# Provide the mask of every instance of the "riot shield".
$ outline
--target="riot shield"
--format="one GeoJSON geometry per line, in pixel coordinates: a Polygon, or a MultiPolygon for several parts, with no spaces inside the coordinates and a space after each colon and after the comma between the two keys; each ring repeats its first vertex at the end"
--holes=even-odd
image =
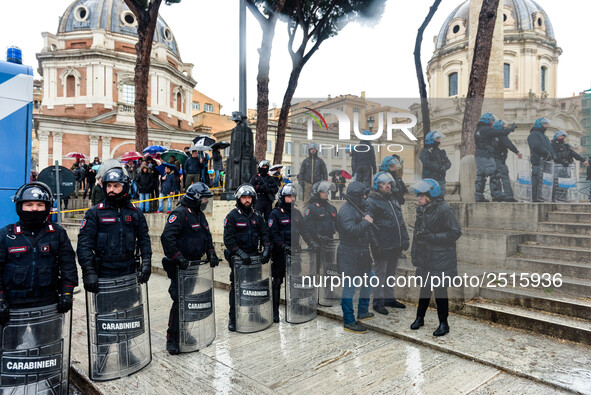
{"type": "Polygon", "coordinates": [[[574,163],[567,166],[560,164],[554,164],[554,182],[553,201],[563,203],[572,203],[578,201],[577,181],[575,164],[574,163]]]}
{"type": "Polygon", "coordinates": [[[215,324],[214,299],[214,283],[213,270],[207,262],[200,261],[197,261],[185,270],[177,270],[178,274],[179,304],[179,344],[181,352],[190,352],[197,351],[206,347],[214,341],[216,334],[215,324]]]}
{"type": "Polygon", "coordinates": [[[55,304],[42,307],[10,310],[10,321],[5,325],[0,327],[1,347],[0,356],[1,362],[0,385],[0,394],[22,394],[26,395],[41,394],[58,394],[67,395],[69,391],[69,377],[71,334],[71,312],[63,314],[58,312],[55,304]]]}
{"type": "Polygon", "coordinates": [[[285,284],[286,306],[286,321],[290,323],[301,323],[309,321],[315,318],[317,314],[318,292],[314,285],[317,272],[317,255],[315,250],[307,249],[296,252],[294,251],[286,256],[286,279],[285,284]]]}
{"type": "Polygon", "coordinates": [[[554,165],[555,165],[553,161],[543,161],[543,170],[541,191],[540,196],[541,194],[541,199],[545,202],[552,202],[552,197],[554,181],[554,165]]]}
{"type": "Polygon", "coordinates": [[[516,199],[520,201],[531,202],[532,200],[531,170],[531,165],[528,157],[524,157],[521,159],[515,158],[517,159],[515,169],[516,167],[516,172],[517,178],[514,182],[514,195],[516,199]]]}
{"type": "Polygon", "coordinates": [[[243,333],[248,333],[260,331],[269,327],[272,323],[272,302],[271,295],[270,264],[261,264],[259,256],[252,256],[252,263],[248,265],[236,264],[234,270],[235,275],[236,321],[236,331],[243,333]]]}
{"type": "Polygon", "coordinates": [[[137,273],[124,276],[99,280],[99,293],[86,293],[90,374],[91,380],[102,381],[115,379],[133,374],[148,365],[152,360],[151,347],[148,296],[147,284],[139,284],[137,273]]]}
{"type": "Polygon", "coordinates": [[[320,282],[318,304],[329,307],[339,304],[341,300],[342,287],[334,288],[331,287],[331,277],[334,276],[340,277],[341,273],[338,268],[336,255],[338,240],[329,240],[331,241],[321,243],[320,249],[317,253],[317,258],[320,262],[319,266],[320,282]]]}

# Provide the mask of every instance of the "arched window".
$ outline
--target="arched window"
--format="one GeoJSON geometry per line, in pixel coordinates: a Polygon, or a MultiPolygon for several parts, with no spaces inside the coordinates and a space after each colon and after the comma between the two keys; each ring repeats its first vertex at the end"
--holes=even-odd
{"type": "Polygon", "coordinates": [[[178,112],[182,112],[182,96],[180,92],[178,92],[176,97],[177,103],[177,110],[178,112]]]}
{"type": "Polygon", "coordinates": [[[547,67],[543,66],[541,68],[541,91],[544,92],[547,90],[547,67]]]}
{"type": "Polygon", "coordinates": [[[76,79],[74,75],[68,75],[66,79],[66,97],[75,97],[76,95],[76,79]]]}
{"type": "Polygon", "coordinates": [[[510,78],[511,72],[510,74],[511,69],[510,64],[505,63],[504,66],[504,87],[505,89],[509,89],[510,87],[510,78]]]}
{"type": "Polygon", "coordinates": [[[448,77],[448,81],[449,85],[448,93],[449,97],[458,95],[458,72],[453,72],[455,73],[451,73],[448,77]]]}

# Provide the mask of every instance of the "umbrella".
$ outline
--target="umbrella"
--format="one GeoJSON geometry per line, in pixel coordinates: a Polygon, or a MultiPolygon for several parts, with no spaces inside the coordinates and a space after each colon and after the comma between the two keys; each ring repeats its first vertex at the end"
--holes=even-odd
{"type": "Polygon", "coordinates": [[[146,157],[150,157],[154,159],[160,159],[161,155],[160,153],[156,153],[152,154],[153,153],[149,153],[144,156],[146,157]]]}
{"type": "Polygon", "coordinates": [[[269,172],[273,172],[277,170],[282,169],[284,166],[280,164],[275,164],[277,165],[273,165],[269,170],[269,172]]]}
{"type": "Polygon", "coordinates": [[[165,147],[158,145],[153,145],[146,148],[141,152],[144,154],[149,154],[147,153],[153,154],[166,151],[167,150],[165,147]]]}
{"type": "Polygon", "coordinates": [[[169,167],[176,170],[176,168],[174,165],[167,163],[163,163],[156,167],[157,171],[158,170],[161,175],[164,175],[165,171],[165,167],[169,167]]]}
{"type": "Polygon", "coordinates": [[[188,158],[186,154],[182,151],[174,149],[172,149],[162,153],[160,156],[162,160],[168,162],[170,161],[170,157],[173,157],[179,161],[182,166],[188,158]]]}
{"type": "Polygon", "coordinates": [[[123,154],[120,159],[123,161],[137,160],[143,158],[143,155],[138,152],[134,151],[130,151],[123,154]]]}
{"type": "Polygon", "coordinates": [[[210,146],[215,143],[215,139],[207,135],[200,135],[193,139],[193,143],[196,144],[201,141],[203,141],[203,143],[202,144],[206,146],[210,146]]]}
{"type": "Polygon", "coordinates": [[[342,176],[346,179],[352,179],[352,175],[345,170],[337,169],[332,171],[328,174],[331,176],[342,176]]]}
{"type": "Polygon", "coordinates": [[[82,153],[78,152],[71,152],[65,155],[66,158],[80,159],[83,159],[88,160],[89,158],[88,156],[82,153]]]}
{"type": "Polygon", "coordinates": [[[200,140],[191,147],[190,147],[189,151],[204,151],[211,150],[211,148],[210,146],[205,144],[205,139],[201,139],[203,140],[200,140]]]}
{"type": "Polygon", "coordinates": [[[213,144],[211,146],[212,149],[218,149],[216,148],[223,149],[224,149],[230,146],[231,144],[225,141],[219,141],[221,142],[216,142],[213,144]]]}
{"type": "Polygon", "coordinates": [[[92,170],[97,171],[99,170],[97,169],[99,169],[101,165],[93,165],[92,168],[92,170]]]}
{"type": "MultiPolygon", "coordinates": [[[[99,168],[96,175],[102,178],[107,171],[113,168],[124,168],[120,161],[119,161],[115,159],[108,159],[103,162],[99,167],[99,168]]],[[[124,170],[126,173],[125,169],[124,170]]]]}

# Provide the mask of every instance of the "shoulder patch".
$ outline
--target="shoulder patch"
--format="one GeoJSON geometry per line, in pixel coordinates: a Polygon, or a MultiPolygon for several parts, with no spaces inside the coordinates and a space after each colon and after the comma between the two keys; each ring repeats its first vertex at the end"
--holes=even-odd
{"type": "Polygon", "coordinates": [[[273,219],[269,219],[268,224],[269,227],[272,227],[273,223],[273,219]]]}
{"type": "Polygon", "coordinates": [[[310,210],[311,209],[307,208],[304,213],[305,216],[309,215],[310,211],[310,210]]]}
{"type": "Polygon", "coordinates": [[[227,224],[228,219],[226,217],[224,220],[224,228],[227,224]]]}
{"type": "Polygon", "coordinates": [[[175,214],[171,214],[168,220],[169,223],[173,223],[177,218],[177,215],[175,214]]]}
{"type": "Polygon", "coordinates": [[[83,229],[85,226],[87,222],[87,219],[83,219],[83,221],[82,221],[80,229],[83,229]]]}
{"type": "Polygon", "coordinates": [[[335,217],[336,217],[336,213],[334,212],[332,212],[332,216],[335,217]]]}

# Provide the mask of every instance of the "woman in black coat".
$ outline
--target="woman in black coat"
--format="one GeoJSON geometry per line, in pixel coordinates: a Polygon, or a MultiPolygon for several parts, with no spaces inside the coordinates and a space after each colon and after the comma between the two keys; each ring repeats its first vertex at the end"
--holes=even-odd
{"type": "Polygon", "coordinates": [[[416,319],[411,326],[414,331],[424,325],[424,317],[430,302],[432,281],[436,279],[434,290],[440,324],[433,336],[442,336],[449,332],[449,326],[447,321],[449,309],[448,305],[447,282],[443,285],[443,277],[452,278],[457,275],[456,241],[461,237],[461,229],[453,210],[442,197],[442,192],[438,182],[432,179],[424,179],[412,187],[417,196],[419,203],[417,212],[411,252],[412,263],[416,268],[416,275],[423,279],[416,319]]]}

